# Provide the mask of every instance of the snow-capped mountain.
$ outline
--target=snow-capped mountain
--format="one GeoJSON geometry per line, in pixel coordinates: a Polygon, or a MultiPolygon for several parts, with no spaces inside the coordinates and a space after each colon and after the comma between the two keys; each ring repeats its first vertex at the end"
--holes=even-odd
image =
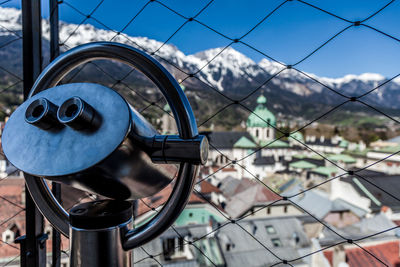
{"type": "MultiPolygon", "coordinates": [[[[186,76],[176,68],[182,69],[187,73],[194,73],[198,79],[186,79],[186,85],[196,90],[201,90],[208,86],[203,83],[232,96],[245,96],[265,82],[274,74],[281,72],[264,86],[263,90],[273,98],[296,102],[309,101],[316,101],[329,104],[337,103],[344,99],[327,88],[333,89],[347,96],[358,96],[384,83],[379,89],[374,91],[363,99],[370,104],[390,108],[397,108],[400,100],[400,78],[387,82],[387,78],[379,74],[369,73],[358,75],[347,75],[341,78],[331,78],[321,77],[308,73],[301,73],[292,69],[286,69],[283,64],[266,59],[256,62],[232,48],[216,48],[207,50],[191,55],[186,55],[173,45],[142,37],[133,37],[111,31],[96,28],[89,24],[79,25],[60,22],[60,39],[66,50],[81,44],[95,41],[110,40],[127,44],[154,54],[178,79],[186,76]]],[[[21,12],[17,9],[0,7],[0,46],[16,38],[12,31],[21,35],[21,12]]],[[[0,50],[0,62],[9,62],[8,68],[20,68],[21,53],[15,53],[21,46],[20,42],[14,42],[0,50]]],[[[49,23],[43,19],[43,26],[44,44],[49,40],[49,23]]]]}

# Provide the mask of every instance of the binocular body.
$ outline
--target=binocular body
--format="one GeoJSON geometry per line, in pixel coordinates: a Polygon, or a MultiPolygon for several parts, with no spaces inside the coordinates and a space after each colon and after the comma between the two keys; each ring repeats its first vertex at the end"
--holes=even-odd
{"type": "MultiPolygon", "coordinates": [[[[177,82],[161,64],[142,51],[126,45],[112,42],[96,42],[82,45],[69,50],[58,57],[45,68],[36,81],[29,94],[29,98],[14,111],[5,126],[2,137],[2,145],[4,153],[10,162],[25,173],[26,185],[36,205],[51,224],[64,235],[71,238],[71,251],[79,251],[71,257],[72,266],[92,266],[96,262],[109,262],[95,259],[102,258],[104,249],[97,247],[96,253],[92,253],[87,260],[82,254],[88,244],[85,240],[114,236],[121,246],[103,246],[108,250],[112,247],[116,250],[109,254],[121,258],[121,249],[125,251],[141,246],[158,236],[174,222],[189,200],[195,181],[198,165],[206,163],[208,153],[208,142],[206,138],[198,134],[196,121],[188,100],[177,82]],[[97,84],[85,83],[58,85],[66,75],[77,67],[90,61],[99,59],[112,60],[129,65],[145,75],[158,88],[169,104],[176,123],[179,135],[160,135],[153,126],[132,107],[114,90],[97,84]],[[123,231],[114,231],[105,233],[96,230],[129,223],[132,208],[128,207],[121,213],[118,209],[126,204],[132,205],[130,200],[154,195],[175,178],[175,183],[168,199],[157,213],[148,221],[132,230],[125,226],[123,231]],[[64,183],[108,198],[108,200],[94,201],[86,207],[76,206],[68,212],[52,193],[48,184],[49,180],[64,183]],[[92,235],[94,230],[99,235],[92,235]],[[104,205],[105,210],[98,209],[104,205]],[[88,217],[94,211],[94,216],[88,217]],[[87,264],[81,264],[84,259],[87,264]],[[127,216],[119,217],[122,213],[127,216]]],[[[133,99],[134,104],[142,99],[133,99]]]]}
{"type": "Polygon", "coordinates": [[[153,195],[161,190],[178,175],[179,168],[178,164],[184,157],[188,161],[201,161],[208,141],[200,136],[193,139],[182,140],[177,136],[161,136],[152,125],[148,122],[115,91],[101,85],[88,83],[58,85],[34,95],[21,105],[11,116],[6,125],[3,136],[3,149],[11,163],[28,174],[64,183],[83,190],[117,200],[136,199],[153,195]]]}

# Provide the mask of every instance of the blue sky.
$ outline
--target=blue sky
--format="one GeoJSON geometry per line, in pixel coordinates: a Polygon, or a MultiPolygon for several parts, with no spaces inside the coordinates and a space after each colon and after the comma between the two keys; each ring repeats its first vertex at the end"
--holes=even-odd
{"type": "MultiPolygon", "coordinates": [[[[242,40],[270,56],[287,64],[296,63],[331,37],[345,28],[349,24],[297,1],[290,1],[281,6],[278,10],[242,40]]],[[[339,77],[349,74],[359,74],[367,72],[380,73],[388,78],[400,73],[400,43],[365,27],[361,26],[348,29],[308,59],[297,66],[301,70],[328,77],[339,77]]],[[[239,38],[282,2],[277,0],[215,0],[196,19],[232,38],[239,38]]],[[[166,41],[185,20],[156,2],[151,2],[124,32],[132,36],[145,36],[161,41],[166,41]]],[[[188,22],[169,42],[187,54],[195,53],[206,49],[225,46],[229,41],[196,22],[188,22]]],[[[306,0],[310,3],[352,21],[363,20],[390,1],[384,0],[306,0]]],[[[130,1],[126,0],[105,0],[93,16],[111,28],[119,30],[140,10],[147,1],[143,0],[130,1]]],[[[365,23],[400,39],[400,0],[395,2],[365,23]]],[[[204,0],[167,0],[161,2],[187,17],[193,16],[209,2],[204,0]]],[[[83,17],[67,5],[63,3],[60,7],[60,20],[72,23],[80,23],[83,17]]],[[[87,15],[97,5],[99,1],[89,0],[66,0],[87,15]]],[[[239,43],[231,46],[256,61],[262,60],[263,56],[239,43]]],[[[48,17],[48,2],[43,0],[43,16],[48,17]]],[[[19,7],[19,1],[11,1],[6,6],[19,7]]],[[[103,27],[90,18],[87,22],[101,28],[103,27]]]]}

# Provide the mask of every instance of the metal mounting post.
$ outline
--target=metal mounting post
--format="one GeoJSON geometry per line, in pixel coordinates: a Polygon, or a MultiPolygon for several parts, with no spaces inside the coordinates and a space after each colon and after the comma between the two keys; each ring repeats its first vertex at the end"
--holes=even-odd
{"type": "MultiPolygon", "coordinates": [[[[24,91],[23,89],[24,98],[26,99],[34,82],[41,72],[42,63],[41,42],[41,9],[40,0],[22,0],[22,21],[23,43],[23,69],[24,91]]],[[[41,267],[46,266],[46,243],[47,235],[43,234],[44,224],[43,217],[35,205],[27,188],[25,188],[26,204],[26,235],[18,240],[21,244],[21,267],[41,267]]]]}
{"type": "Polygon", "coordinates": [[[132,205],[129,201],[105,200],[90,202],[77,205],[70,210],[70,267],[90,267],[94,266],[101,267],[132,267],[131,250],[125,251],[122,246],[122,239],[132,221],[132,205]]]}

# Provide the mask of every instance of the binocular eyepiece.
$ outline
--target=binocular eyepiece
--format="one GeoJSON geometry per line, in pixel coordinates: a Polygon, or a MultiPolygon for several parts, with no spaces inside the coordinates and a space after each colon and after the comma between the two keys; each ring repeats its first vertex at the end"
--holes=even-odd
{"type": "Polygon", "coordinates": [[[43,97],[32,102],[27,108],[25,114],[25,120],[26,122],[44,130],[52,130],[61,128],[65,125],[77,130],[94,130],[100,127],[101,121],[101,117],[95,109],[82,99],[76,96],[74,96],[63,102],[60,107],[59,107],[47,99],[43,97]]]}

